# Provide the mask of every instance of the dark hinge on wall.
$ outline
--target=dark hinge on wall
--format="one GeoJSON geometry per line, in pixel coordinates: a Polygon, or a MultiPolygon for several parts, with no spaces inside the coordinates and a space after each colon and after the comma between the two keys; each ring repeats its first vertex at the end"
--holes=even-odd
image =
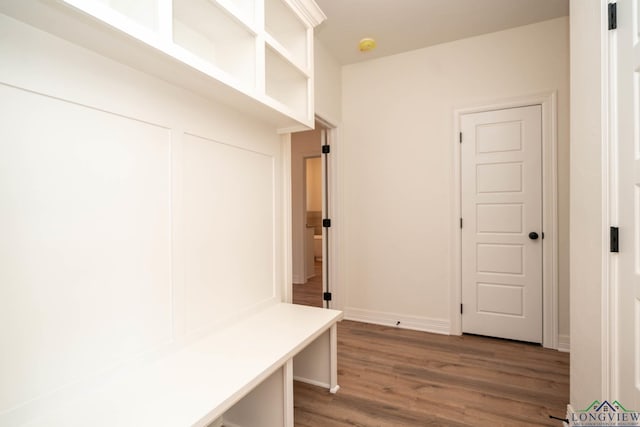
{"type": "Polygon", "coordinates": [[[460,132],[459,135],[459,142],[462,143],[462,138],[463,140],[462,136],[462,132],[460,132]]]}
{"type": "Polygon", "coordinates": [[[610,227],[610,252],[614,253],[618,253],[619,251],[619,231],[618,227],[610,227]]]}
{"type": "Polygon", "coordinates": [[[329,154],[330,152],[330,145],[324,144],[326,145],[322,145],[322,153],[325,154],[329,154]]]}
{"type": "Polygon", "coordinates": [[[463,220],[464,219],[460,218],[460,227],[462,230],[463,226],[463,220]]]}
{"type": "Polygon", "coordinates": [[[611,30],[617,29],[617,3],[609,3],[608,6],[608,29],[611,30]]]}
{"type": "Polygon", "coordinates": [[[460,307],[460,314],[463,314],[463,305],[461,302],[460,307]]]}

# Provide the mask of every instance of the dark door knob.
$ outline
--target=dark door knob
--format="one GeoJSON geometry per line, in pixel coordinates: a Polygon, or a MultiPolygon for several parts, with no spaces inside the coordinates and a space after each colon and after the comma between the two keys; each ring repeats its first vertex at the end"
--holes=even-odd
{"type": "Polygon", "coordinates": [[[538,239],[539,236],[538,233],[534,232],[530,232],[528,236],[529,236],[530,239],[534,240],[538,239]]]}

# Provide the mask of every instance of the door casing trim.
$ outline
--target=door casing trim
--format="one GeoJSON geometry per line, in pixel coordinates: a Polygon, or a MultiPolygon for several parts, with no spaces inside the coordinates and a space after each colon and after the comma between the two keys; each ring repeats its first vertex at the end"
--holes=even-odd
{"type": "MultiPolygon", "coordinates": [[[[327,136],[327,142],[331,147],[331,162],[329,170],[329,208],[328,217],[332,219],[331,238],[327,248],[327,239],[323,237],[323,254],[327,254],[331,261],[329,265],[329,277],[332,295],[332,304],[331,308],[340,309],[344,306],[344,291],[340,283],[342,261],[340,248],[342,244],[342,191],[339,185],[340,155],[339,131],[340,123],[330,121],[317,114],[314,121],[322,126],[327,136]]],[[[284,276],[282,300],[288,303],[292,303],[293,297],[293,268],[292,257],[293,252],[292,237],[293,233],[292,226],[292,197],[291,186],[292,180],[291,159],[291,143],[292,133],[283,133],[281,136],[283,159],[284,208],[283,212],[284,230],[284,276]]],[[[323,289],[326,290],[326,274],[323,278],[323,289]]],[[[323,216],[327,214],[323,205],[323,216]]],[[[326,196],[323,189],[323,201],[326,196]]]]}
{"type": "Polygon", "coordinates": [[[543,242],[542,276],[543,285],[543,338],[542,343],[544,347],[558,349],[558,254],[557,157],[557,91],[552,91],[505,99],[489,101],[477,105],[454,110],[454,126],[452,140],[453,175],[452,180],[452,240],[451,245],[452,285],[450,289],[450,333],[454,335],[462,335],[462,316],[460,312],[460,305],[462,301],[462,283],[461,230],[459,224],[461,213],[461,145],[459,141],[461,117],[466,114],[537,105],[542,107],[542,200],[543,212],[542,216],[544,237],[543,242]]]}

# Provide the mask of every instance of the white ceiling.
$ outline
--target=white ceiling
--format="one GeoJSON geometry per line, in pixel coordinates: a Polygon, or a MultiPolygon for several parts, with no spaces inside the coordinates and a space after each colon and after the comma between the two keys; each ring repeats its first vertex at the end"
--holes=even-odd
{"type": "Polygon", "coordinates": [[[315,0],[329,19],[316,28],[316,35],[342,65],[403,52],[442,43],[551,19],[569,14],[569,0],[315,0]],[[358,49],[358,42],[365,37],[371,37],[377,40],[377,49],[362,54],[358,49]]]}

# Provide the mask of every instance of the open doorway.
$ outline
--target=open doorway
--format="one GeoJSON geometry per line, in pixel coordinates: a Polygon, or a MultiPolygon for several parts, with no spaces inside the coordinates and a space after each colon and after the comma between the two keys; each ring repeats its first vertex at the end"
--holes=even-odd
{"type": "Polygon", "coordinates": [[[323,177],[321,156],[304,157],[304,171],[303,176],[305,193],[303,203],[305,208],[304,217],[304,246],[303,251],[306,282],[295,284],[293,295],[293,303],[321,307],[323,303],[323,244],[322,221],[323,217],[322,210],[323,201],[322,196],[322,181],[323,177]]]}
{"type": "Polygon", "coordinates": [[[326,308],[331,302],[326,300],[328,293],[328,245],[330,225],[327,221],[329,209],[328,198],[329,167],[328,153],[323,152],[323,146],[327,146],[327,127],[316,121],[316,129],[291,134],[291,175],[292,237],[292,303],[326,308]]]}

